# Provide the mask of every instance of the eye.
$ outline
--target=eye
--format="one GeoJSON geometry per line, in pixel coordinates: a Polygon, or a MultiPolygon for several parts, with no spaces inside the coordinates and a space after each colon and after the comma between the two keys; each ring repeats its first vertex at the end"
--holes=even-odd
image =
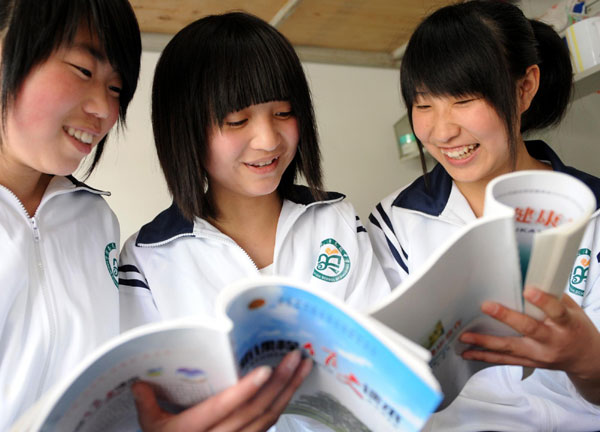
{"type": "Polygon", "coordinates": [[[246,123],[247,121],[247,119],[240,119],[242,120],[232,121],[225,121],[225,125],[231,127],[235,128],[236,127],[240,127],[246,123]]]}
{"type": "Polygon", "coordinates": [[[89,70],[81,66],[75,64],[69,63],[69,64],[83,75],[88,78],[91,78],[92,76],[92,72],[89,70]]]}
{"type": "Polygon", "coordinates": [[[289,110],[291,111],[277,112],[275,113],[275,117],[282,119],[287,119],[293,116],[294,115],[293,111],[289,110]]]}
{"type": "Polygon", "coordinates": [[[460,100],[456,101],[456,104],[461,105],[465,105],[471,102],[476,99],[462,99],[464,100],[460,100]]]}
{"type": "Polygon", "coordinates": [[[110,91],[118,96],[120,96],[122,89],[120,87],[114,86],[110,86],[108,87],[110,91]]]}
{"type": "Polygon", "coordinates": [[[423,104],[419,104],[417,105],[413,105],[414,108],[418,110],[425,110],[430,108],[431,106],[432,105],[423,104]]]}

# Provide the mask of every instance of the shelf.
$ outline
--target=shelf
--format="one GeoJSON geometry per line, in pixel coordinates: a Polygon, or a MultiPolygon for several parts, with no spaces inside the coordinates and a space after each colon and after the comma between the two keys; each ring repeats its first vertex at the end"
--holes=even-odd
{"type": "Polygon", "coordinates": [[[408,155],[404,155],[400,157],[399,158],[400,161],[404,161],[414,159],[419,157],[419,153],[417,152],[418,153],[413,153],[408,155]]]}
{"type": "Polygon", "coordinates": [[[574,75],[574,79],[573,102],[583,97],[596,92],[600,90],[600,64],[574,75]]]}

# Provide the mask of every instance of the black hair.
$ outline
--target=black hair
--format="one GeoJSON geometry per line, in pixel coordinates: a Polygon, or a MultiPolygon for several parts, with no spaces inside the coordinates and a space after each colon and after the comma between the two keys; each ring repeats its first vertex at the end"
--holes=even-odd
{"type": "MultiPolygon", "coordinates": [[[[558,123],[564,115],[570,100],[572,85],[572,69],[568,48],[555,31],[549,26],[538,21],[527,19],[519,8],[509,3],[496,0],[481,1],[474,0],[441,8],[426,18],[417,28],[411,37],[401,64],[401,90],[412,128],[412,107],[418,92],[425,91],[438,96],[481,96],[494,108],[506,126],[511,156],[514,162],[519,133],[543,128],[558,123]],[[521,115],[520,130],[515,130],[519,120],[517,109],[517,81],[525,75],[527,68],[537,64],[540,69],[540,86],[528,110],[521,115]]],[[[422,144],[418,140],[420,152],[422,157],[422,144]]]]}
{"type": "Polygon", "coordinates": [[[315,198],[321,198],[322,178],[317,130],[309,88],[302,66],[291,44],[281,33],[260,18],[241,12],[209,16],[195,21],[176,34],[163,51],[156,68],[152,93],[152,123],[158,156],[170,191],[176,204],[186,218],[203,217],[215,218],[217,211],[210,195],[206,167],[209,133],[213,126],[223,126],[224,119],[228,114],[256,104],[280,100],[289,101],[292,111],[298,122],[299,140],[296,155],[282,176],[277,192],[284,198],[292,198],[295,190],[293,186],[298,173],[302,174],[315,198]]]}
{"type": "MultiPolygon", "coordinates": [[[[53,52],[63,45],[72,43],[79,28],[87,25],[91,33],[97,36],[108,60],[121,77],[122,87],[119,97],[119,123],[124,126],[127,108],[135,92],[139,75],[141,51],[141,43],[139,27],[133,9],[127,0],[0,0],[0,32],[2,39],[2,48],[0,64],[1,84],[0,97],[2,122],[4,126],[9,107],[14,103],[20,88],[33,68],[47,60],[53,52]]],[[[88,176],[101,158],[107,136],[97,144],[93,160],[88,169],[88,176]]]]}

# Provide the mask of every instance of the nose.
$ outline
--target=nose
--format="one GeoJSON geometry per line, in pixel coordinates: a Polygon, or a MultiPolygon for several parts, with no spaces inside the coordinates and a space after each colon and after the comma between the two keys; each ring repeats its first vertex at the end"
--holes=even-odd
{"type": "Polygon", "coordinates": [[[434,117],[431,127],[430,141],[441,143],[447,143],[460,134],[460,128],[453,118],[449,110],[443,110],[434,117]]]}
{"type": "Polygon", "coordinates": [[[83,110],[88,114],[101,119],[105,119],[109,117],[111,113],[113,103],[112,102],[112,96],[108,94],[108,90],[102,85],[91,85],[83,106],[83,110]]]}
{"type": "Polygon", "coordinates": [[[267,151],[274,151],[279,146],[281,137],[279,130],[271,118],[265,118],[256,123],[253,137],[250,144],[253,149],[267,151]]]}

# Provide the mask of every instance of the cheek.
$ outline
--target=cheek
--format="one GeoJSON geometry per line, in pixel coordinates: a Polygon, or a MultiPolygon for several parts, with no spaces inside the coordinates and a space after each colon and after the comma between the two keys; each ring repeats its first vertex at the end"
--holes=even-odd
{"type": "Polygon", "coordinates": [[[286,137],[286,140],[292,149],[295,153],[299,140],[299,135],[298,122],[296,118],[291,118],[285,125],[284,133],[286,137]]]}
{"type": "Polygon", "coordinates": [[[206,169],[209,176],[213,177],[219,174],[223,169],[225,167],[231,164],[236,158],[238,152],[236,149],[236,140],[219,134],[214,134],[209,140],[206,157],[206,169]]]}
{"type": "Polygon", "coordinates": [[[60,114],[63,110],[62,106],[66,105],[65,100],[64,92],[60,84],[56,86],[41,87],[33,85],[29,85],[26,83],[16,97],[16,102],[12,111],[17,122],[20,126],[33,125],[39,128],[49,120],[60,114]]]}
{"type": "Polygon", "coordinates": [[[118,99],[113,98],[110,102],[109,113],[102,123],[103,133],[105,136],[110,131],[117,122],[119,117],[120,104],[118,99]]]}
{"type": "Polygon", "coordinates": [[[413,113],[413,117],[412,118],[414,134],[424,145],[427,144],[427,137],[429,133],[428,130],[429,128],[425,118],[422,115],[413,113]]]}

